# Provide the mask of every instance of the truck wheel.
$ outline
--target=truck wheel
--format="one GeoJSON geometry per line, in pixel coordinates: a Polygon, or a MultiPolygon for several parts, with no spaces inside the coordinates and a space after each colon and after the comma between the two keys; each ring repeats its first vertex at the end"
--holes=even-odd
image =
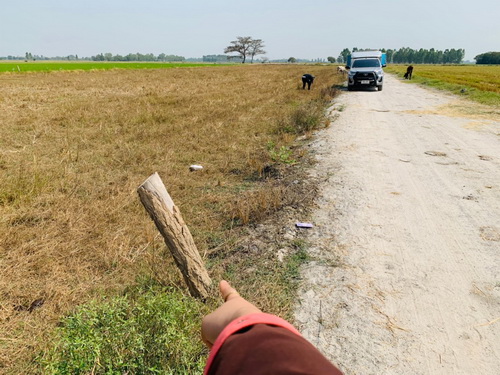
{"type": "Polygon", "coordinates": [[[384,86],[381,85],[377,86],[378,90],[378,91],[382,91],[383,87],[384,86]]]}

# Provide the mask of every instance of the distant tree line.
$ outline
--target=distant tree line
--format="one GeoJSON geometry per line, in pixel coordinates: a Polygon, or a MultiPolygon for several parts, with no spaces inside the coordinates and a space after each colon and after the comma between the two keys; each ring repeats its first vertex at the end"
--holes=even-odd
{"type": "Polygon", "coordinates": [[[162,53],[157,56],[151,53],[147,54],[135,53],[130,53],[124,56],[118,54],[114,55],[110,53],[102,53],[91,57],[91,60],[96,61],[136,61],[159,62],[180,62],[185,61],[185,57],[181,56],[173,55],[167,55],[164,53],[162,53]]]}
{"type": "MultiPolygon", "coordinates": [[[[465,53],[465,49],[447,49],[443,51],[432,48],[430,49],[425,49],[421,48],[417,50],[406,47],[404,47],[397,50],[393,49],[380,49],[380,51],[385,52],[387,56],[387,63],[406,64],[460,64],[463,60],[465,53]]],[[[344,48],[337,59],[338,62],[343,63],[347,62],[347,56],[351,54],[350,49],[344,48]]],[[[359,49],[355,47],[351,52],[362,51],[366,49],[359,49]]]]}
{"type": "Polygon", "coordinates": [[[204,55],[202,59],[203,62],[227,62],[229,61],[229,57],[226,55],[222,55],[218,54],[220,55],[204,55]]]}
{"type": "Polygon", "coordinates": [[[474,59],[476,60],[476,64],[500,64],[500,52],[488,52],[476,56],[474,59]]]}
{"type": "MultiPolygon", "coordinates": [[[[147,54],[135,53],[131,53],[124,56],[118,54],[114,55],[111,53],[101,53],[97,55],[89,57],[78,57],[78,55],[59,56],[51,57],[46,57],[42,55],[34,55],[30,52],[26,52],[25,56],[14,56],[10,55],[5,57],[0,57],[0,60],[23,60],[28,61],[45,60],[53,60],[84,61],[137,61],[160,62],[179,62],[186,61],[185,57],[174,55],[167,55],[162,53],[156,56],[151,53],[147,54]]],[[[196,59],[188,59],[191,60],[198,60],[196,59]]]]}
{"type": "Polygon", "coordinates": [[[59,60],[57,61],[66,60],[70,61],[77,60],[91,60],[88,57],[80,58],[76,55],[60,56],[48,57],[41,55],[34,55],[30,52],[26,52],[25,56],[15,56],[11,55],[5,56],[0,56],[0,60],[17,60],[34,61],[41,60],[45,61],[50,60],[59,60]]]}
{"type": "Polygon", "coordinates": [[[308,59],[304,59],[292,57],[287,58],[289,59],[273,59],[268,62],[275,63],[323,63],[329,61],[329,60],[322,58],[308,59]]]}

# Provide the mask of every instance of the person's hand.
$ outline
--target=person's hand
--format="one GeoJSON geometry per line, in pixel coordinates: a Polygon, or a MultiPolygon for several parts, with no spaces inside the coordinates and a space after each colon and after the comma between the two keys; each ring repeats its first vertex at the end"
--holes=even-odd
{"type": "Polygon", "coordinates": [[[237,291],[226,281],[222,280],[219,285],[221,295],[225,302],[225,303],[213,312],[203,318],[201,330],[203,342],[210,348],[212,347],[218,336],[229,323],[240,316],[256,313],[262,313],[259,309],[241,297],[237,291]]]}

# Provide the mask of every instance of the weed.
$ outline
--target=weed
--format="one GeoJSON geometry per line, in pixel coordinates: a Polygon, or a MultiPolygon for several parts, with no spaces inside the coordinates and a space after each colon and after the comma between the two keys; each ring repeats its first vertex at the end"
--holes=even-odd
{"type": "Polygon", "coordinates": [[[336,97],[339,93],[340,92],[338,87],[334,85],[335,86],[330,86],[324,87],[320,89],[320,98],[324,99],[325,100],[330,100],[336,97]]]}
{"type": "Polygon", "coordinates": [[[286,269],[285,278],[290,279],[288,280],[294,281],[298,279],[300,275],[300,266],[310,260],[310,256],[308,255],[306,246],[305,242],[299,242],[301,243],[295,244],[296,250],[292,255],[287,258],[286,263],[286,269]]]}
{"type": "Polygon", "coordinates": [[[269,141],[267,145],[267,149],[271,159],[275,162],[279,163],[288,164],[294,164],[297,162],[292,158],[293,154],[290,148],[286,146],[282,146],[278,148],[273,141],[269,141]]]}

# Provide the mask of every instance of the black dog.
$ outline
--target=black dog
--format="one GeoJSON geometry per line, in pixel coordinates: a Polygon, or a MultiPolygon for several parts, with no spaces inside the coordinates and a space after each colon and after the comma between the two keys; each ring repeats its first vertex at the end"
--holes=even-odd
{"type": "Polygon", "coordinates": [[[407,70],[404,76],[405,79],[407,79],[411,80],[413,71],[413,65],[412,67],[411,65],[407,67],[407,70]]]}
{"type": "Polygon", "coordinates": [[[313,83],[315,76],[314,76],[310,74],[305,74],[302,76],[303,88],[304,90],[307,83],[308,89],[309,91],[312,83],[313,83]]]}

